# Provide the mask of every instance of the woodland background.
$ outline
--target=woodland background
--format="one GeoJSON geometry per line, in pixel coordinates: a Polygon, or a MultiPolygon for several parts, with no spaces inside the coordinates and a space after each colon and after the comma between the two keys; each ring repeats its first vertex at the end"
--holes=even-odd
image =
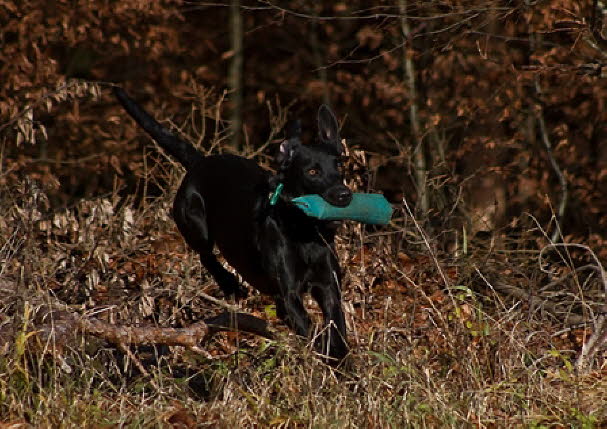
{"type": "MultiPolygon", "coordinates": [[[[410,424],[417,426],[599,426],[607,423],[605,274],[607,229],[607,6],[598,0],[308,2],[235,0],[226,4],[179,0],[131,1],[5,0],[0,3],[0,251],[0,420],[13,424],[203,425],[352,426],[371,427],[410,424]],[[180,348],[128,351],[59,336],[48,324],[50,306],[93,315],[113,323],[185,327],[216,309],[198,293],[220,294],[177,234],[169,215],[170,199],[183,172],[157,149],[111,97],[110,84],[119,84],[167,126],[206,152],[232,151],[254,158],[269,168],[287,118],[302,117],[307,139],[315,138],[315,110],[325,101],[337,113],[350,153],[350,184],[360,190],[383,191],[398,211],[390,228],[375,229],[349,224],[343,228],[338,248],[345,269],[344,294],[353,351],[353,369],[346,383],[303,351],[295,338],[268,345],[260,339],[223,334],[208,345],[212,357],[195,357],[180,348]],[[48,337],[61,346],[49,357],[48,337]]],[[[276,318],[264,297],[253,295],[242,308],[272,320],[276,318]]]]}

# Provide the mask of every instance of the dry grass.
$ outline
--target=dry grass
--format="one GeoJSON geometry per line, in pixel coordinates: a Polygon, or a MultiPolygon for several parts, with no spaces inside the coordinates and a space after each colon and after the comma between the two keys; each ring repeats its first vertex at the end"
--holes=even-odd
{"type": "Polygon", "coordinates": [[[176,347],[137,348],[127,355],[95,338],[62,333],[44,336],[36,329],[54,324],[43,310],[51,301],[111,322],[183,327],[219,310],[199,293],[218,294],[216,287],[180,238],[167,212],[180,170],[170,166],[165,180],[165,196],[135,205],[114,195],[79,202],[75,207],[56,212],[49,207],[42,184],[34,180],[17,181],[5,176],[0,194],[0,421],[0,427],[456,427],[468,426],[491,427],[605,427],[607,423],[607,366],[605,353],[596,355],[593,370],[581,375],[573,364],[590,332],[589,325],[570,325],[598,311],[605,299],[595,270],[577,270],[585,261],[584,253],[555,253],[538,266],[538,253],[549,241],[532,222],[489,242],[460,237],[457,251],[446,253],[440,249],[445,232],[428,234],[401,209],[389,230],[375,231],[351,223],[344,227],[337,246],[344,269],[344,298],[352,352],[347,367],[337,373],[314,358],[313,353],[277,321],[269,300],[254,293],[242,306],[244,310],[272,320],[281,334],[276,342],[233,334],[220,334],[209,344],[207,357],[176,347]],[[148,374],[141,374],[133,363],[133,356],[145,366],[148,374]]]}

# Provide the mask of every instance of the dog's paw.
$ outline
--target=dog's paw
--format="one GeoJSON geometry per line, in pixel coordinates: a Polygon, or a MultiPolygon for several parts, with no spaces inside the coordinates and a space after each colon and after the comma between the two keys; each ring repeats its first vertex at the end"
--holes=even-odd
{"type": "Polygon", "coordinates": [[[233,294],[237,300],[246,299],[248,296],[248,291],[246,288],[241,285],[239,285],[233,293],[233,294]]]}
{"type": "Polygon", "coordinates": [[[346,363],[349,352],[349,348],[347,343],[339,333],[335,332],[334,335],[330,336],[325,332],[316,338],[314,346],[315,345],[316,352],[320,354],[324,362],[329,365],[336,368],[341,367],[346,363]]]}
{"type": "Polygon", "coordinates": [[[248,294],[247,289],[242,286],[235,276],[231,275],[229,277],[227,276],[220,281],[219,284],[221,290],[226,298],[234,297],[238,300],[247,298],[248,294]]]}

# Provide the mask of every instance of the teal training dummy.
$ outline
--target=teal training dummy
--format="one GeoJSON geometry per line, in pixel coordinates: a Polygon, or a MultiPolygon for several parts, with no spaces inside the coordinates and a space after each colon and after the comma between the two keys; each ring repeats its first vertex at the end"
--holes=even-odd
{"type": "MultiPolygon", "coordinates": [[[[308,216],[323,220],[352,220],[368,224],[387,225],[390,221],[393,209],[391,204],[380,194],[358,193],[353,193],[351,203],[345,207],[340,207],[334,206],[324,200],[320,195],[312,194],[294,198],[290,202],[296,205],[308,216]]],[[[283,188],[283,184],[279,184],[274,192],[270,197],[270,204],[275,205],[283,188]]]]}
{"type": "Polygon", "coordinates": [[[290,201],[297,205],[306,215],[324,220],[354,220],[358,222],[367,223],[375,225],[388,225],[392,216],[392,205],[380,194],[366,194],[354,193],[352,196],[352,202],[345,207],[336,207],[323,200],[320,195],[305,195],[301,197],[294,198],[290,201]]]}
{"type": "Polygon", "coordinates": [[[382,194],[354,193],[351,203],[345,207],[337,207],[332,205],[327,202],[319,195],[306,195],[292,199],[291,202],[297,205],[306,215],[323,220],[352,220],[368,224],[374,224],[385,225],[389,223],[392,215],[392,207],[382,194]]]}

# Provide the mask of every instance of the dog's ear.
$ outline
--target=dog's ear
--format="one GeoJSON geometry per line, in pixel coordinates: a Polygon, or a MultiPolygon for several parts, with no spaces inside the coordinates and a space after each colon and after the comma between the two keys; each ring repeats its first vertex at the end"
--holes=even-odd
{"type": "Polygon", "coordinates": [[[319,138],[322,143],[335,145],[340,154],[343,150],[339,133],[339,125],[331,109],[327,105],[323,104],[319,109],[318,114],[318,126],[319,138]]]}
{"type": "Polygon", "coordinates": [[[286,139],[281,144],[275,160],[280,170],[287,167],[297,149],[301,144],[301,133],[302,133],[300,120],[296,119],[297,120],[290,121],[285,128],[286,139]]]}
{"type": "Polygon", "coordinates": [[[337,121],[331,109],[327,105],[323,104],[319,109],[318,114],[318,123],[319,137],[322,142],[327,143],[333,143],[340,140],[339,135],[339,130],[337,121]]]}
{"type": "Polygon", "coordinates": [[[276,162],[278,165],[279,169],[283,169],[287,167],[290,163],[292,159],[294,154],[301,143],[300,139],[297,137],[293,137],[283,141],[280,146],[279,151],[276,157],[276,162]]]}

